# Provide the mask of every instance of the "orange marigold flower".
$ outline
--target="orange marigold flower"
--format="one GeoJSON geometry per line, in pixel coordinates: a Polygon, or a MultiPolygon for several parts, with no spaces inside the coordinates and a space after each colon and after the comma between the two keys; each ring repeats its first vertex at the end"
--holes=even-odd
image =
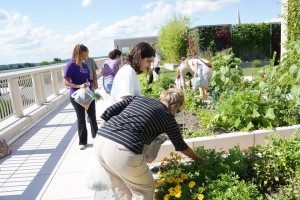
{"type": "Polygon", "coordinates": [[[178,183],[184,182],[183,181],[183,179],[181,178],[176,178],[175,182],[178,183]]]}
{"type": "Polygon", "coordinates": [[[188,179],[188,175],[184,173],[182,175],[181,173],[181,178],[184,180],[188,179]]]}
{"type": "Polygon", "coordinates": [[[172,183],[176,180],[172,177],[170,177],[168,180],[169,183],[172,183]]]}

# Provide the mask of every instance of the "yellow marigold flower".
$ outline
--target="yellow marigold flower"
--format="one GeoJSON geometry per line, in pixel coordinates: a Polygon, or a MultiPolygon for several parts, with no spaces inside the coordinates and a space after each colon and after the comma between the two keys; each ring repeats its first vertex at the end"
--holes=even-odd
{"type": "Polygon", "coordinates": [[[157,175],[159,178],[162,174],[163,173],[159,170],[157,174],[157,175]]]}
{"type": "Polygon", "coordinates": [[[171,151],[170,156],[174,156],[174,152],[172,152],[171,151]]]}
{"type": "Polygon", "coordinates": [[[184,180],[188,179],[188,175],[184,173],[182,175],[181,173],[181,178],[184,180]]]}
{"type": "Polygon", "coordinates": [[[167,194],[164,196],[164,200],[169,200],[170,196],[171,195],[167,194]]]}
{"type": "Polygon", "coordinates": [[[183,179],[181,178],[176,178],[175,182],[178,183],[184,182],[183,181],[183,179]]]}
{"type": "Polygon", "coordinates": [[[177,185],[174,189],[176,193],[181,192],[181,186],[179,185],[177,185]]]}
{"type": "Polygon", "coordinates": [[[194,187],[196,183],[193,181],[192,181],[188,184],[189,188],[193,188],[194,187]]]}
{"type": "Polygon", "coordinates": [[[169,183],[172,183],[176,180],[172,177],[170,177],[168,180],[169,183]]]}
{"type": "Polygon", "coordinates": [[[156,189],[160,187],[161,183],[160,185],[160,182],[156,182],[155,185],[155,187],[156,189]]]}
{"type": "Polygon", "coordinates": [[[199,194],[198,196],[198,200],[203,200],[204,199],[204,195],[203,194],[199,194]]]}
{"type": "Polygon", "coordinates": [[[174,188],[172,187],[168,189],[170,195],[173,196],[174,196],[175,192],[174,188]]]}
{"type": "Polygon", "coordinates": [[[167,161],[168,159],[166,156],[164,159],[163,157],[163,161],[167,161]]]}
{"type": "Polygon", "coordinates": [[[180,198],[181,196],[181,192],[179,192],[174,195],[176,198],[180,198]]]}
{"type": "Polygon", "coordinates": [[[181,155],[177,154],[176,157],[177,159],[181,159],[183,157],[181,155]]]}
{"type": "Polygon", "coordinates": [[[165,184],[166,181],[165,178],[162,178],[161,180],[161,184],[165,184]]]}

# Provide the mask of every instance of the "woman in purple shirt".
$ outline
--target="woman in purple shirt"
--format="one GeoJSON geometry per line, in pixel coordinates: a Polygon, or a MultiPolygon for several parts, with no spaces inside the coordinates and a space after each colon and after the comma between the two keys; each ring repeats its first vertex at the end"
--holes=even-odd
{"type": "MultiPolygon", "coordinates": [[[[77,121],[79,140],[80,149],[83,150],[87,147],[87,131],[85,117],[85,108],[76,102],[71,96],[74,92],[80,88],[84,88],[91,87],[90,73],[87,65],[83,61],[88,58],[88,48],[82,44],[77,44],[73,50],[73,54],[71,60],[67,63],[64,74],[64,85],[70,88],[70,100],[76,112],[77,117],[77,121]]],[[[96,119],[95,104],[95,99],[89,106],[87,112],[90,119],[90,123],[92,136],[94,139],[98,130],[98,127],[96,119]]]]}
{"type": "Polygon", "coordinates": [[[106,93],[110,94],[114,78],[118,71],[121,63],[121,56],[122,52],[117,49],[115,49],[109,53],[109,59],[104,62],[103,67],[102,76],[103,74],[103,86],[106,93]]]}

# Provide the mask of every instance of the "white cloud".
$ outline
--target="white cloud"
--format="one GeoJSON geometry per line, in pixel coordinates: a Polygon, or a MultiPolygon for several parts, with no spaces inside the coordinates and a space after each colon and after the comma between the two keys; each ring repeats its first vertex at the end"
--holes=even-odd
{"type": "Polygon", "coordinates": [[[92,0],[82,0],[82,7],[86,7],[90,5],[92,2],[92,0]]]}
{"type": "Polygon", "coordinates": [[[177,0],[176,3],[176,12],[181,14],[183,15],[190,16],[196,13],[206,12],[210,12],[218,10],[222,7],[227,4],[235,3],[239,2],[236,0],[177,0]]]}
{"type": "MultiPolygon", "coordinates": [[[[33,27],[29,17],[16,12],[11,12],[0,10],[0,25],[2,24],[3,28],[0,26],[0,46],[5,46],[5,50],[0,52],[0,64],[5,64],[21,62],[32,62],[51,61],[55,58],[67,59],[71,57],[72,50],[77,43],[83,43],[89,48],[91,56],[101,56],[106,55],[114,48],[113,43],[113,39],[122,38],[150,36],[157,35],[160,28],[165,22],[175,14],[179,12],[181,14],[188,11],[189,15],[207,10],[213,10],[218,8],[226,3],[231,3],[235,0],[191,0],[185,1],[181,0],[177,0],[175,5],[166,3],[162,0],[146,5],[140,8],[145,11],[143,16],[133,16],[102,28],[99,23],[94,23],[86,27],[84,30],[66,35],[61,35],[46,27],[33,27]],[[205,1],[205,8],[203,4],[205,1]]],[[[87,6],[91,1],[84,1],[81,2],[87,6]]]]}

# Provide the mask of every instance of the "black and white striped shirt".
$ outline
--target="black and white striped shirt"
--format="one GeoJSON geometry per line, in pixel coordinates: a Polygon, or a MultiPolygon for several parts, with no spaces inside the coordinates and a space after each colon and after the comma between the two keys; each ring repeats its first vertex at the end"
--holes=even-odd
{"type": "Polygon", "coordinates": [[[174,117],[170,113],[164,104],[157,100],[142,96],[134,96],[121,101],[111,106],[105,110],[101,117],[103,119],[107,122],[102,128],[98,130],[98,134],[123,145],[136,154],[142,154],[144,144],[149,144],[159,135],[165,132],[175,147],[176,152],[186,150],[188,146],[183,139],[178,125],[174,117]]]}

